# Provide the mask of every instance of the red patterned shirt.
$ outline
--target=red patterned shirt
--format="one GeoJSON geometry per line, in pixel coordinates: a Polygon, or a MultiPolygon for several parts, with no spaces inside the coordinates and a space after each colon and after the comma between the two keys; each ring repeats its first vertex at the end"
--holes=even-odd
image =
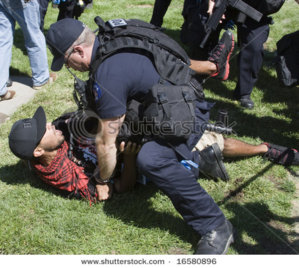
{"type": "Polygon", "coordinates": [[[84,168],[73,162],[68,156],[68,151],[69,147],[66,140],[58,150],[57,154],[50,164],[49,166],[44,166],[39,163],[35,162],[31,163],[33,167],[38,176],[46,183],[56,188],[72,193],[76,197],[82,197],[86,198],[91,201],[95,202],[97,194],[96,193],[94,184],[90,182],[90,178],[84,173],[84,168]]]}

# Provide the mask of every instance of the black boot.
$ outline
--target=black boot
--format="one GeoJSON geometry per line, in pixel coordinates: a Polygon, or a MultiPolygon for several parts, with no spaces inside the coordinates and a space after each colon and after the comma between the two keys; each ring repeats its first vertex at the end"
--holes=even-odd
{"type": "Polygon", "coordinates": [[[227,220],[226,219],[224,223],[213,230],[209,232],[202,236],[198,243],[197,248],[195,254],[201,254],[206,255],[211,254],[216,255],[225,254],[229,248],[230,244],[234,242],[233,233],[233,228],[231,223],[227,220]]]}
{"type": "Polygon", "coordinates": [[[223,161],[222,153],[217,143],[215,143],[210,146],[199,152],[199,170],[202,174],[208,178],[217,179],[215,178],[220,178],[224,181],[228,181],[229,177],[226,171],[223,161]]]}

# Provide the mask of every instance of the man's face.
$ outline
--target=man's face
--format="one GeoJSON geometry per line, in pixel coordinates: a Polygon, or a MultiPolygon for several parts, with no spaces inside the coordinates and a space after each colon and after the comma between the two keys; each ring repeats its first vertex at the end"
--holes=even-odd
{"type": "Polygon", "coordinates": [[[53,123],[47,123],[46,127],[46,131],[38,146],[48,152],[53,151],[59,148],[64,141],[64,137],[61,131],[56,129],[54,125],[51,124],[53,123]]]}

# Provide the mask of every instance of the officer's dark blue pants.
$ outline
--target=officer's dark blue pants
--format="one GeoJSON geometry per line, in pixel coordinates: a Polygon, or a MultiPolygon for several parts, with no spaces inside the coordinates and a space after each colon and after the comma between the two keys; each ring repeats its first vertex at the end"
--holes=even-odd
{"type": "Polygon", "coordinates": [[[224,216],[219,207],[200,185],[197,180],[193,172],[187,169],[180,163],[174,150],[167,146],[153,141],[144,144],[137,157],[137,164],[142,174],[149,178],[160,189],[170,198],[174,206],[188,224],[197,232],[202,235],[214,229],[224,222],[224,216]]]}
{"type": "Polygon", "coordinates": [[[263,52],[263,45],[266,41],[268,37],[269,33],[269,25],[266,23],[258,23],[248,18],[245,23],[239,26],[238,27],[238,37],[241,44],[240,51],[238,58],[238,82],[234,94],[238,98],[250,95],[257,80],[259,72],[262,66],[264,53],[263,52]]]}

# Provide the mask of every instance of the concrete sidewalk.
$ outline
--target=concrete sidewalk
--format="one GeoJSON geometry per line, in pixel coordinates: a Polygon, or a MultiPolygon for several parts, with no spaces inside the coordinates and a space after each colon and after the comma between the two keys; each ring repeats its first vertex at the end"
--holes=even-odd
{"type": "Polygon", "coordinates": [[[10,118],[11,115],[22,105],[28,102],[33,99],[34,96],[37,91],[32,88],[32,80],[30,77],[20,76],[12,76],[11,78],[13,82],[12,86],[7,89],[15,90],[16,94],[13,99],[5,101],[0,101],[0,124],[1,124],[10,118]]]}

